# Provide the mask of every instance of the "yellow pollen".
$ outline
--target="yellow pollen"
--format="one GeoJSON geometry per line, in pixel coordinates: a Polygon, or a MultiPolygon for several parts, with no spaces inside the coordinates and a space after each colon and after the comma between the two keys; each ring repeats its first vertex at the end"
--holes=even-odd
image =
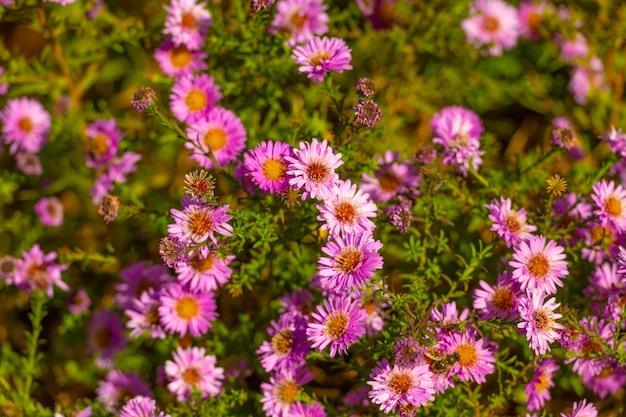
{"type": "Polygon", "coordinates": [[[184,320],[188,321],[194,318],[198,315],[200,309],[197,301],[191,297],[183,296],[180,300],[176,301],[175,310],[178,316],[184,320]]]}
{"type": "Polygon", "coordinates": [[[299,386],[295,382],[291,381],[285,381],[278,389],[277,396],[280,400],[281,403],[286,404],[291,403],[294,401],[300,390],[299,386]]]}
{"type": "Polygon", "coordinates": [[[400,183],[400,179],[391,173],[385,173],[380,176],[379,182],[381,189],[385,192],[391,192],[395,191],[398,187],[400,183]]]}
{"type": "Polygon", "coordinates": [[[284,328],[279,331],[272,337],[271,344],[274,351],[275,352],[281,355],[285,355],[291,352],[292,342],[292,332],[289,328],[284,328]]]}
{"type": "Polygon", "coordinates": [[[613,196],[607,197],[604,201],[605,210],[610,216],[615,218],[620,216],[622,212],[622,208],[621,201],[613,196]]]}
{"type": "Polygon", "coordinates": [[[321,65],[322,61],[326,61],[330,59],[331,57],[330,51],[322,50],[313,54],[310,58],[310,63],[312,66],[316,66],[321,65]]]}
{"type": "Polygon", "coordinates": [[[325,327],[324,334],[334,340],[338,339],[343,336],[346,332],[348,327],[349,322],[349,318],[346,313],[339,311],[335,311],[327,316],[325,320],[325,327]]]}
{"type": "Polygon", "coordinates": [[[190,367],[185,370],[182,375],[183,379],[187,384],[194,385],[198,384],[200,382],[201,378],[200,372],[195,368],[194,367],[190,367]]]}
{"type": "Polygon", "coordinates": [[[306,174],[308,179],[315,183],[322,183],[328,178],[330,174],[330,170],[327,166],[320,162],[314,162],[307,165],[306,174]]]}
{"type": "Polygon", "coordinates": [[[546,309],[540,308],[539,310],[535,311],[532,315],[533,320],[535,321],[535,325],[538,331],[542,332],[546,332],[552,328],[552,322],[547,313],[546,309]]]}
{"type": "Polygon", "coordinates": [[[18,122],[18,126],[21,131],[25,133],[30,133],[34,126],[30,118],[26,117],[21,117],[18,122]]]}
{"type": "Polygon", "coordinates": [[[265,178],[271,181],[279,181],[283,179],[286,173],[287,169],[284,163],[280,160],[271,158],[264,161],[262,167],[262,171],[265,178]]]}
{"type": "Polygon", "coordinates": [[[192,13],[183,13],[181,17],[181,25],[185,28],[193,29],[196,25],[196,20],[192,13]]]}
{"type": "Polygon", "coordinates": [[[456,350],[460,357],[459,363],[461,366],[468,367],[474,366],[477,362],[477,358],[478,359],[476,350],[473,346],[465,345],[459,345],[456,350]]]}
{"type": "Polygon", "coordinates": [[[548,274],[550,267],[549,263],[546,257],[542,254],[537,254],[532,257],[528,263],[528,269],[530,273],[539,278],[544,277],[548,274]]]}
{"type": "Polygon", "coordinates": [[[183,45],[172,48],[169,52],[170,61],[173,66],[177,68],[186,68],[191,61],[192,57],[192,53],[183,45]]]}
{"type": "Polygon", "coordinates": [[[483,29],[489,32],[496,32],[499,28],[500,25],[498,20],[495,18],[491,16],[485,16],[483,20],[483,29]]]}
{"type": "Polygon", "coordinates": [[[550,387],[549,386],[550,381],[546,375],[543,375],[539,376],[539,382],[535,383],[535,387],[536,391],[541,392],[546,390],[550,387]]]}
{"type": "Polygon", "coordinates": [[[211,270],[213,266],[215,258],[214,254],[209,254],[206,258],[202,259],[196,254],[190,261],[191,266],[193,270],[201,272],[205,272],[211,270]]]}
{"type": "Polygon", "coordinates": [[[349,225],[353,225],[356,223],[357,215],[357,211],[353,205],[347,202],[338,204],[335,208],[334,213],[336,218],[340,223],[349,225]]]}
{"type": "Polygon", "coordinates": [[[211,231],[213,227],[213,219],[211,215],[207,213],[201,211],[199,212],[194,212],[190,217],[188,221],[188,228],[193,238],[199,239],[207,233],[211,231]]]}
{"type": "Polygon", "coordinates": [[[303,28],[308,19],[306,15],[296,12],[291,16],[290,21],[291,24],[294,29],[299,30],[303,28]]]}
{"type": "Polygon", "coordinates": [[[390,387],[394,394],[399,395],[403,395],[407,393],[411,389],[413,385],[413,381],[409,374],[403,373],[393,372],[388,382],[388,386],[390,387]]]}
{"type": "Polygon", "coordinates": [[[522,226],[518,220],[517,217],[517,213],[513,211],[508,215],[507,216],[505,222],[506,227],[510,230],[511,233],[517,233],[521,230],[522,226]]]}
{"type": "Polygon", "coordinates": [[[191,112],[196,112],[201,110],[205,108],[207,104],[207,98],[206,94],[202,91],[198,90],[191,90],[187,95],[185,99],[185,103],[191,112]]]}
{"type": "Polygon", "coordinates": [[[511,289],[504,287],[506,288],[496,288],[494,294],[493,298],[494,310],[503,312],[509,311],[515,306],[514,293],[511,289]]]}
{"type": "Polygon", "coordinates": [[[227,140],[227,136],[225,132],[221,129],[217,128],[213,128],[208,130],[205,135],[204,140],[206,144],[213,152],[218,151],[223,148],[226,144],[227,140]]]}
{"type": "Polygon", "coordinates": [[[348,274],[348,273],[352,273],[362,264],[363,260],[363,252],[357,248],[353,246],[347,246],[343,248],[335,258],[333,268],[338,271],[348,274]]]}

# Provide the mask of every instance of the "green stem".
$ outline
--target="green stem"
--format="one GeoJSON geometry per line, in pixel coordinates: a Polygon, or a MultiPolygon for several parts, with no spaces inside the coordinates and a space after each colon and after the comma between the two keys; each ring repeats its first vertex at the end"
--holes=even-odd
{"type": "Polygon", "coordinates": [[[36,371],[37,361],[38,363],[37,348],[40,343],[39,337],[43,328],[42,322],[47,313],[45,306],[46,300],[45,294],[41,293],[33,293],[31,299],[31,307],[32,311],[29,315],[33,328],[31,332],[26,332],[27,346],[27,356],[24,360],[24,370],[26,377],[19,396],[22,400],[22,403],[24,415],[29,415],[33,405],[30,397],[30,393],[36,371]]]}

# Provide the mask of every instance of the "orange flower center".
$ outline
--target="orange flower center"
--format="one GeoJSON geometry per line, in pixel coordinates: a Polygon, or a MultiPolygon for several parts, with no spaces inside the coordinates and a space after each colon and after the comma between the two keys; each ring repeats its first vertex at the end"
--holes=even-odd
{"type": "Polygon", "coordinates": [[[460,357],[459,363],[461,366],[468,367],[474,366],[477,362],[478,356],[475,347],[468,345],[464,344],[457,347],[457,352],[460,357]]]}
{"type": "Polygon", "coordinates": [[[213,266],[215,258],[214,254],[210,254],[205,258],[201,258],[196,253],[190,261],[191,267],[196,271],[201,272],[205,272],[211,270],[213,266]]]}
{"type": "Polygon", "coordinates": [[[182,14],[181,19],[181,25],[185,28],[191,29],[195,28],[196,24],[196,20],[192,13],[187,12],[182,14]]]}
{"type": "Polygon", "coordinates": [[[196,385],[200,382],[201,378],[200,372],[195,368],[194,367],[190,367],[185,370],[182,375],[183,379],[187,384],[192,385],[196,385]]]}
{"type": "Polygon", "coordinates": [[[528,271],[536,277],[545,277],[549,271],[549,263],[546,257],[542,254],[537,254],[532,257],[528,263],[528,271]]]}
{"type": "Polygon", "coordinates": [[[272,338],[271,343],[273,350],[277,353],[281,355],[285,355],[291,352],[292,342],[292,331],[287,328],[283,328],[275,334],[272,338]]]}
{"type": "Polygon", "coordinates": [[[499,288],[499,287],[495,289],[493,298],[494,310],[504,312],[509,311],[513,308],[515,304],[513,291],[509,288],[499,288]]]}
{"type": "Polygon", "coordinates": [[[335,311],[330,314],[326,317],[325,322],[326,329],[324,330],[324,334],[334,340],[335,340],[341,337],[346,333],[348,326],[349,318],[345,312],[339,311],[335,311]]]}
{"type": "Polygon", "coordinates": [[[30,133],[34,126],[30,118],[26,117],[23,117],[19,119],[18,124],[19,129],[23,132],[27,134],[30,133]]]}
{"type": "Polygon", "coordinates": [[[396,395],[403,395],[407,393],[412,388],[413,384],[413,380],[410,375],[403,372],[393,372],[387,384],[396,395]]]}
{"type": "Polygon", "coordinates": [[[622,211],[622,206],[621,201],[613,196],[610,196],[604,200],[605,210],[611,217],[618,217],[621,215],[622,211]]]}
{"type": "Polygon", "coordinates": [[[186,95],[185,102],[188,108],[192,112],[196,112],[201,110],[205,108],[207,104],[207,98],[206,94],[202,91],[198,90],[192,90],[186,95]]]}
{"type": "Polygon", "coordinates": [[[483,29],[487,31],[488,32],[495,32],[499,29],[500,25],[499,21],[494,17],[492,16],[485,16],[483,19],[483,29]]]}
{"type": "Polygon", "coordinates": [[[388,192],[392,192],[396,190],[400,184],[400,180],[396,176],[391,173],[385,173],[380,176],[379,181],[380,186],[383,191],[388,192]]]}
{"type": "Polygon", "coordinates": [[[538,331],[543,332],[550,330],[552,326],[551,324],[551,320],[548,315],[547,312],[543,307],[533,313],[532,317],[535,322],[536,327],[538,331]]]}
{"type": "Polygon", "coordinates": [[[200,308],[198,302],[194,299],[187,296],[183,296],[180,300],[176,301],[175,310],[178,316],[183,319],[188,321],[194,318],[198,315],[200,308]]]}
{"type": "Polygon", "coordinates": [[[307,165],[306,174],[311,181],[316,183],[320,183],[326,180],[330,174],[328,167],[320,162],[314,162],[307,165]]]}
{"type": "Polygon", "coordinates": [[[207,131],[205,135],[204,140],[206,144],[213,152],[218,151],[223,148],[226,144],[227,140],[227,135],[222,129],[218,128],[212,128],[207,131]]]}
{"type": "Polygon", "coordinates": [[[535,383],[535,389],[539,392],[545,391],[549,386],[549,382],[550,382],[547,376],[546,375],[543,375],[539,376],[539,382],[535,383]]]}
{"type": "Polygon", "coordinates": [[[517,233],[521,230],[522,226],[518,220],[517,217],[517,212],[513,211],[508,215],[507,216],[505,222],[506,227],[513,233],[517,233]]]}
{"type": "Polygon", "coordinates": [[[111,333],[108,328],[103,327],[98,329],[97,329],[94,335],[94,339],[95,344],[99,349],[103,350],[109,347],[111,343],[111,333]]]}
{"type": "Polygon", "coordinates": [[[284,381],[278,389],[277,396],[280,400],[280,402],[287,404],[293,402],[298,394],[300,390],[299,386],[293,381],[284,381]]]}
{"type": "Polygon", "coordinates": [[[353,225],[356,223],[357,211],[351,203],[345,202],[339,204],[335,207],[334,214],[338,221],[343,224],[353,225]]]}
{"type": "Polygon", "coordinates": [[[362,264],[363,260],[363,252],[357,248],[353,246],[347,246],[342,248],[338,255],[334,258],[334,269],[341,272],[348,274],[353,272],[362,264]]]}
{"type": "Polygon", "coordinates": [[[170,61],[173,66],[177,68],[185,68],[190,64],[192,57],[192,53],[184,45],[180,45],[171,49],[169,52],[170,61]]]}
{"type": "Polygon", "coordinates": [[[291,16],[290,21],[291,24],[294,29],[298,30],[302,29],[307,21],[307,15],[296,12],[291,16]]]}
{"type": "Polygon", "coordinates": [[[213,217],[209,214],[205,212],[201,211],[200,212],[196,212],[191,215],[188,222],[190,231],[192,235],[198,237],[202,236],[212,230],[213,226],[213,217]]]}
{"type": "Polygon", "coordinates": [[[322,50],[318,51],[312,55],[310,59],[310,63],[312,66],[316,66],[321,65],[322,61],[326,61],[330,59],[331,57],[330,51],[322,50]]]}
{"type": "Polygon", "coordinates": [[[284,163],[280,160],[272,158],[265,160],[262,166],[262,171],[265,178],[271,181],[278,181],[283,179],[287,170],[287,168],[284,163]]]}

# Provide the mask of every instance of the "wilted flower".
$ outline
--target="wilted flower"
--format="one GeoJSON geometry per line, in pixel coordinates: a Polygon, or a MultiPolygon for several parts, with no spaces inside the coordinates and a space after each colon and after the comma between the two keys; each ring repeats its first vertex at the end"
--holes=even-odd
{"type": "Polygon", "coordinates": [[[148,87],[142,87],[136,91],[133,95],[131,102],[132,106],[138,111],[141,112],[150,106],[156,98],[156,92],[152,88],[148,87]]]}
{"type": "Polygon", "coordinates": [[[373,128],[380,120],[382,113],[378,105],[375,101],[371,100],[366,100],[355,104],[353,108],[355,116],[354,119],[354,124],[357,126],[365,126],[371,128],[373,128]]]}

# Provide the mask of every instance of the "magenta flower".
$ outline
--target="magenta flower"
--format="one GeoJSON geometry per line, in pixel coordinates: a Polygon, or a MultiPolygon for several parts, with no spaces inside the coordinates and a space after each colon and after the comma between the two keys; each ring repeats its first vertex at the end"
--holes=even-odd
{"type": "Polygon", "coordinates": [[[409,193],[411,189],[418,186],[422,181],[416,168],[410,163],[406,161],[398,161],[399,154],[395,152],[387,151],[383,156],[378,155],[377,159],[379,167],[374,173],[374,176],[364,173],[362,175],[362,181],[359,186],[362,191],[369,194],[373,201],[386,202],[396,197],[400,194],[409,193]]]}
{"type": "Polygon", "coordinates": [[[182,242],[187,243],[201,243],[209,239],[217,245],[216,232],[224,236],[231,236],[233,228],[227,222],[233,217],[226,213],[229,209],[228,205],[218,207],[214,207],[198,201],[182,200],[184,207],[182,211],[173,208],[170,210],[175,223],[168,225],[168,231],[171,236],[177,238],[182,242]]]}
{"type": "Polygon", "coordinates": [[[604,365],[598,374],[588,373],[582,375],[584,385],[600,398],[604,398],[609,395],[615,395],[626,386],[626,367],[619,365],[616,360],[610,359],[604,361],[604,365]]]}
{"type": "Polygon", "coordinates": [[[370,199],[368,194],[364,193],[348,180],[344,181],[340,180],[336,182],[331,192],[325,200],[323,205],[315,205],[322,214],[316,219],[325,223],[321,227],[322,230],[329,230],[330,235],[340,235],[345,237],[348,234],[371,234],[377,226],[369,219],[376,217],[377,207],[370,199]]]}
{"type": "Polygon", "coordinates": [[[174,361],[167,360],[165,364],[165,373],[169,381],[167,386],[168,390],[177,396],[178,401],[186,401],[190,396],[191,392],[195,389],[199,390],[202,394],[202,398],[206,398],[216,396],[221,392],[224,375],[224,369],[216,366],[217,361],[215,356],[206,354],[205,348],[192,347],[185,349],[179,348],[172,354],[174,361]]]}
{"type": "Polygon", "coordinates": [[[611,126],[611,131],[606,133],[601,137],[609,146],[612,152],[626,158],[626,134],[622,132],[622,129],[616,130],[614,126],[611,126]]]}
{"type": "Polygon", "coordinates": [[[140,261],[134,263],[120,271],[120,275],[123,281],[114,285],[117,292],[114,297],[114,299],[120,309],[131,308],[135,299],[139,299],[144,292],[153,289],[156,294],[165,286],[175,280],[170,274],[169,269],[164,266],[147,261],[140,261]]]}
{"type": "Polygon", "coordinates": [[[230,255],[223,259],[216,253],[211,253],[208,246],[204,246],[194,251],[190,252],[188,256],[183,260],[177,263],[176,268],[179,282],[188,286],[191,290],[201,292],[215,291],[229,280],[232,274],[232,270],[228,266],[236,256],[230,255]]]}
{"type": "Polygon", "coordinates": [[[554,358],[546,358],[538,360],[534,373],[528,384],[526,385],[525,392],[527,396],[528,408],[530,410],[541,410],[545,405],[545,403],[551,399],[550,388],[554,387],[554,375],[559,368],[554,358]]]}
{"type": "Polygon", "coordinates": [[[137,396],[145,396],[150,397],[152,393],[149,385],[143,380],[139,374],[122,372],[117,370],[112,370],[108,372],[104,381],[99,381],[96,391],[98,400],[105,405],[110,412],[114,412],[116,407],[120,405],[125,399],[137,396]]]}
{"type": "Polygon", "coordinates": [[[539,29],[542,19],[547,12],[553,8],[551,5],[545,3],[545,0],[543,0],[539,3],[525,0],[520,5],[518,10],[519,32],[520,37],[532,40],[536,40],[540,38],[541,35],[539,29]]]}
{"type": "Polygon", "coordinates": [[[402,406],[412,406],[417,408],[423,406],[428,402],[434,400],[434,385],[429,367],[426,365],[421,365],[410,367],[401,367],[396,364],[392,368],[387,359],[381,359],[377,364],[370,375],[371,381],[366,382],[372,387],[368,395],[373,404],[380,404],[380,410],[386,413],[390,413],[397,410],[402,406]]]}
{"type": "Polygon", "coordinates": [[[84,289],[78,289],[69,294],[65,299],[68,310],[71,314],[81,314],[85,312],[91,305],[91,300],[87,293],[84,289]]]}
{"type": "Polygon", "coordinates": [[[119,417],[171,417],[170,415],[160,411],[156,404],[156,400],[145,396],[136,396],[128,401],[121,409],[120,412],[119,417]]]}
{"type": "Polygon", "coordinates": [[[590,401],[588,404],[586,399],[579,402],[575,402],[573,405],[572,413],[561,413],[561,417],[598,417],[598,413],[595,407],[590,401]]]}
{"type": "Polygon", "coordinates": [[[217,107],[216,103],[222,98],[219,85],[215,85],[214,78],[205,74],[190,75],[182,76],[175,80],[170,97],[170,108],[177,119],[192,125],[197,121],[208,115],[209,112],[217,107]]]}
{"type": "Polygon", "coordinates": [[[536,231],[536,226],[527,224],[526,213],[525,209],[513,210],[511,199],[500,197],[500,201],[493,199],[491,203],[485,206],[489,209],[489,219],[494,223],[490,230],[498,233],[499,237],[505,241],[507,247],[516,246],[519,242],[527,240],[532,236],[532,232],[536,231]]]}
{"type": "Polygon", "coordinates": [[[288,189],[290,177],[287,173],[289,163],[285,157],[292,156],[293,152],[291,146],[278,141],[274,142],[270,140],[262,143],[252,150],[248,151],[244,156],[244,164],[247,171],[247,176],[262,190],[267,191],[273,194],[281,193],[288,189]]]}
{"type": "Polygon", "coordinates": [[[119,148],[119,144],[123,136],[123,134],[117,126],[114,118],[106,120],[104,119],[97,120],[89,125],[86,131],[87,141],[85,146],[86,152],[86,166],[93,168],[102,168],[106,166],[117,153],[119,148]]]}
{"type": "Polygon", "coordinates": [[[547,294],[555,294],[557,286],[562,287],[564,283],[560,280],[569,274],[565,259],[564,248],[556,244],[553,240],[549,240],[546,245],[546,238],[543,236],[532,236],[526,241],[520,242],[519,246],[515,248],[513,255],[514,260],[509,261],[509,266],[513,267],[512,277],[518,281],[521,285],[521,290],[530,290],[538,288],[547,294]]]}
{"type": "Polygon", "coordinates": [[[352,58],[350,49],[342,39],[323,37],[325,38],[314,37],[308,41],[305,45],[295,47],[292,54],[292,57],[296,63],[301,65],[298,72],[307,73],[309,78],[318,83],[322,81],[326,73],[333,71],[341,73],[345,70],[352,70],[350,63],[352,58]]]}
{"type": "Polygon", "coordinates": [[[205,42],[205,39],[212,21],[211,15],[209,11],[205,9],[205,3],[198,3],[194,0],[172,0],[171,6],[163,6],[168,13],[162,33],[172,36],[172,40],[175,45],[185,45],[188,49],[193,50],[201,49],[205,42]]]}
{"type": "Polygon", "coordinates": [[[116,354],[124,350],[127,344],[127,340],[124,331],[124,324],[115,312],[108,310],[98,310],[94,312],[87,328],[88,332],[87,345],[88,343],[88,353],[92,354],[94,353],[98,354],[96,361],[97,365],[102,368],[111,368],[116,354]]]}
{"type": "Polygon", "coordinates": [[[518,307],[519,305],[518,294],[520,287],[519,283],[511,278],[509,272],[504,272],[499,275],[496,283],[493,287],[484,281],[479,281],[481,288],[474,289],[474,299],[473,306],[480,314],[482,320],[489,320],[495,317],[501,320],[511,321],[516,319],[519,315],[518,307]]]}
{"type": "Polygon", "coordinates": [[[195,292],[186,289],[178,283],[173,283],[163,290],[160,297],[161,304],[158,309],[161,324],[168,333],[178,333],[183,337],[188,331],[193,337],[198,337],[205,333],[212,327],[211,322],[216,320],[218,316],[213,292],[195,292]]]}
{"type": "Polygon", "coordinates": [[[319,403],[315,402],[311,404],[306,404],[299,401],[294,403],[289,412],[288,417],[327,417],[326,413],[323,406],[319,403]]]}
{"type": "Polygon", "coordinates": [[[171,39],[166,38],[158,49],[155,50],[154,57],[163,72],[170,77],[181,77],[188,76],[197,71],[202,71],[207,69],[206,59],[208,54],[205,52],[197,50],[192,50],[183,44],[176,46],[171,39]]]}
{"type": "Polygon", "coordinates": [[[92,200],[95,204],[99,204],[102,200],[113,188],[115,182],[122,183],[126,182],[126,176],[135,171],[137,162],[141,159],[141,155],[133,152],[125,152],[122,156],[118,156],[111,159],[100,176],[95,182],[89,193],[93,196],[92,200]]]}
{"type": "Polygon", "coordinates": [[[40,220],[43,225],[54,227],[58,227],[63,223],[64,213],[63,205],[59,199],[55,197],[43,197],[35,204],[34,209],[40,220]]]}
{"type": "Polygon", "coordinates": [[[579,323],[583,330],[573,342],[568,347],[576,356],[564,359],[566,363],[573,363],[572,370],[582,376],[599,375],[607,365],[606,345],[612,348],[614,345],[613,337],[616,332],[616,325],[612,322],[608,322],[595,316],[591,316],[582,318],[579,323]]]}
{"type": "Polygon", "coordinates": [[[337,353],[342,354],[346,353],[349,346],[361,338],[365,333],[365,321],[368,314],[360,308],[358,302],[345,297],[338,297],[332,296],[324,300],[324,304],[318,306],[316,311],[311,314],[312,321],[308,325],[306,333],[313,347],[321,351],[330,345],[330,357],[334,357],[337,353]]]}
{"type": "Polygon", "coordinates": [[[516,46],[519,33],[519,21],[517,10],[513,7],[501,0],[476,0],[470,7],[470,16],[460,24],[466,33],[468,43],[473,43],[476,48],[486,47],[482,52],[487,55],[501,55],[504,50],[511,49],[516,46]]]}
{"type": "Polygon", "coordinates": [[[263,394],[261,401],[263,405],[263,409],[268,417],[289,417],[291,408],[299,398],[300,394],[302,390],[302,386],[313,379],[313,374],[308,369],[304,368],[288,368],[277,372],[270,377],[270,383],[261,383],[261,390],[263,394]]]}
{"type": "Polygon", "coordinates": [[[192,159],[199,163],[200,166],[207,169],[213,168],[215,163],[210,156],[212,154],[219,165],[224,165],[236,160],[237,158],[245,148],[246,136],[246,131],[240,119],[233,113],[229,110],[220,107],[216,107],[207,114],[194,122],[187,131],[189,137],[189,141],[185,142],[185,147],[190,150],[190,155],[192,159]]]}
{"type": "Polygon", "coordinates": [[[614,226],[618,231],[622,232],[626,231],[626,191],[621,185],[617,185],[612,181],[602,180],[593,185],[591,198],[597,206],[594,211],[594,215],[598,216],[602,223],[614,226]]]}
{"type": "Polygon", "coordinates": [[[374,276],[376,270],[383,268],[383,258],[378,253],[383,244],[379,241],[375,240],[371,235],[364,233],[360,234],[347,234],[343,237],[335,236],[321,250],[328,256],[318,258],[318,270],[322,282],[331,292],[340,293],[357,289],[362,286],[374,276]]]}
{"type": "Polygon", "coordinates": [[[133,338],[137,338],[147,332],[151,338],[155,338],[165,339],[166,334],[161,325],[159,319],[159,314],[158,310],[161,304],[159,295],[154,289],[150,288],[149,290],[143,292],[137,299],[133,299],[131,305],[124,312],[130,318],[126,325],[131,330],[130,335],[133,338]]]}
{"type": "Polygon", "coordinates": [[[312,309],[312,305],[313,295],[306,289],[302,289],[296,290],[290,293],[285,293],[279,300],[282,306],[278,311],[281,314],[293,314],[302,316],[308,320],[309,315],[312,309]]]}
{"type": "Polygon", "coordinates": [[[15,156],[17,168],[26,175],[42,175],[42,168],[41,163],[39,158],[36,154],[27,152],[16,152],[15,156]]]}
{"type": "Polygon", "coordinates": [[[570,81],[568,85],[568,89],[572,94],[576,102],[581,105],[586,105],[589,95],[592,90],[605,91],[608,87],[608,86],[602,62],[597,56],[592,56],[584,66],[578,66],[574,67],[570,81]]]}
{"type": "Polygon", "coordinates": [[[557,331],[565,328],[562,324],[555,322],[563,316],[553,311],[560,306],[560,303],[556,303],[554,296],[545,302],[546,295],[541,289],[535,288],[529,292],[527,296],[521,296],[519,309],[520,313],[520,322],[517,326],[522,334],[525,334],[529,342],[530,348],[534,350],[537,355],[543,354],[550,351],[549,344],[559,339],[559,334],[557,331]]]}
{"type": "Polygon", "coordinates": [[[578,32],[575,37],[569,39],[565,39],[558,33],[555,39],[561,47],[560,57],[566,62],[573,65],[577,59],[584,59],[588,58],[589,52],[589,46],[586,37],[582,33],[578,32]]]}
{"type": "Polygon", "coordinates": [[[314,137],[311,143],[304,142],[300,142],[299,149],[294,149],[294,156],[286,156],[287,161],[289,161],[289,168],[287,174],[291,176],[289,184],[299,189],[304,189],[302,200],[309,197],[320,200],[324,200],[332,191],[334,185],[339,179],[338,175],[335,171],[336,168],[342,165],[341,154],[334,154],[332,148],[329,147],[326,140],[320,142],[314,137]]]}
{"type": "Polygon", "coordinates": [[[324,35],[328,30],[328,22],[329,18],[326,12],[327,6],[323,4],[323,0],[279,0],[276,5],[277,12],[272,23],[272,27],[271,31],[275,33],[287,33],[290,37],[286,43],[287,46],[292,47],[298,44],[309,41],[316,35],[324,35]]]}
{"type": "Polygon", "coordinates": [[[272,321],[268,332],[271,337],[271,341],[264,341],[256,352],[260,356],[260,361],[263,367],[266,372],[277,371],[284,369],[296,369],[306,363],[304,357],[309,353],[310,345],[306,338],[306,332],[307,324],[306,320],[302,315],[287,314],[280,315],[278,322],[272,321]]]}
{"type": "Polygon", "coordinates": [[[39,152],[47,142],[47,136],[51,122],[50,115],[38,101],[25,97],[21,97],[9,100],[4,108],[0,113],[0,120],[2,123],[2,133],[4,142],[10,146],[10,153],[14,155],[18,152],[35,153],[39,152]]]}
{"type": "Polygon", "coordinates": [[[460,360],[453,365],[450,372],[450,376],[457,375],[459,376],[460,381],[473,381],[479,384],[486,382],[486,376],[495,371],[495,355],[496,345],[485,338],[478,338],[478,333],[470,328],[463,334],[451,331],[441,334],[438,349],[445,355],[451,354],[455,352],[460,356],[460,360]]]}
{"type": "Polygon", "coordinates": [[[29,251],[23,251],[22,256],[13,275],[13,283],[19,288],[30,292],[37,291],[44,291],[48,297],[53,297],[53,286],[56,285],[64,291],[66,291],[70,288],[62,281],[61,273],[68,268],[67,265],[54,263],[58,253],[52,252],[46,254],[40,249],[39,244],[34,244],[29,251]]]}

